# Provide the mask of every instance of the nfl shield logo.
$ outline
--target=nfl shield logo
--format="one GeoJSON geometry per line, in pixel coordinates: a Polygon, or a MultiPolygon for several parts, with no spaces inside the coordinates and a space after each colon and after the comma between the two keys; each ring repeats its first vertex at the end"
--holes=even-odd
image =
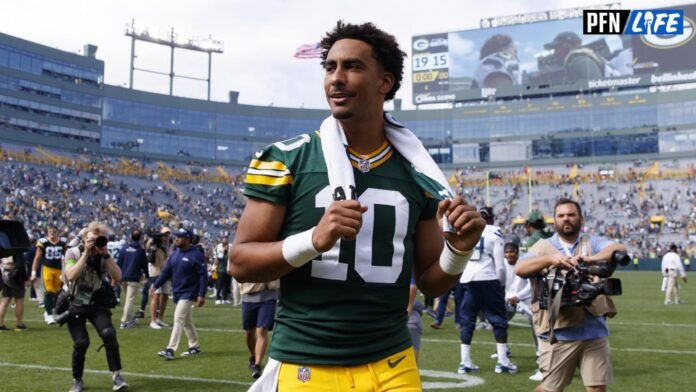
{"type": "Polygon", "coordinates": [[[310,380],[310,368],[306,367],[299,367],[298,370],[297,379],[303,383],[304,383],[310,380]]]}
{"type": "Polygon", "coordinates": [[[361,159],[358,163],[358,168],[361,172],[365,173],[369,171],[370,169],[370,162],[367,160],[363,160],[361,159]]]}

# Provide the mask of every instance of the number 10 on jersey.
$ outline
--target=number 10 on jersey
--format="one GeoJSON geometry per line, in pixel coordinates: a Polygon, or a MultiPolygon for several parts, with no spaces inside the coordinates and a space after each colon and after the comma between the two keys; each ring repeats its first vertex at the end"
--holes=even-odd
{"type": "MultiPolygon", "coordinates": [[[[396,283],[403,270],[405,246],[404,242],[408,228],[408,221],[409,207],[407,199],[397,191],[372,188],[368,188],[360,195],[359,200],[362,204],[367,205],[368,209],[363,216],[363,223],[355,241],[355,255],[354,266],[355,270],[365,282],[374,283],[396,283]],[[375,224],[375,208],[377,204],[394,208],[394,235],[392,239],[393,253],[390,266],[375,266],[372,259],[373,247],[373,236],[375,224]]],[[[318,278],[345,281],[348,277],[348,264],[339,262],[339,254],[342,240],[338,240],[334,246],[328,251],[323,253],[320,260],[312,260],[311,277],[318,278]]],[[[327,208],[332,200],[329,185],[318,193],[315,198],[315,207],[320,208],[327,208]]]]}

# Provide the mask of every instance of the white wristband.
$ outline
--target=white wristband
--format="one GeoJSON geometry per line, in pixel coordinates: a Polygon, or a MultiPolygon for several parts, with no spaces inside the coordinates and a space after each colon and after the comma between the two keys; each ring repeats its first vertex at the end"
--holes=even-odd
{"type": "Polygon", "coordinates": [[[282,247],[282,253],[283,257],[287,263],[296,268],[300,267],[317,257],[321,252],[317,251],[314,246],[312,241],[312,237],[315,227],[310,228],[312,229],[287,237],[283,242],[282,247]]]}
{"type": "Polygon", "coordinates": [[[460,251],[453,247],[445,240],[445,245],[440,257],[439,262],[442,271],[450,275],[458,275],[462,273],[467,263],[473,252],[473,249],[465,252],[460,251]]]}
{"type": "Polygon", "coordinates": [[[33,279],[37,277],[37,272],[33,270],[32,270],[31,274],[31,278],[33,279]]]}

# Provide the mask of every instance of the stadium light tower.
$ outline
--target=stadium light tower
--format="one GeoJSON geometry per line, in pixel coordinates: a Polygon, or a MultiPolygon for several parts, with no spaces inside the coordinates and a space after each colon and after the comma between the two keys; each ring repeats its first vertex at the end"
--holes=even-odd
{"type": "Polygon", "coordinates": [[[133,76],[135,70],[169,76],[169,95],[173,95],[173,86],[174,78],[177,77],[207,82],[207,99],[210,101],[212,57],[212,53],[223,53],[224,47],[222,42],[211,38],[213,37],[203,38],[196,37],[184,38],[179,38],[173,27],[168,33],[156,33],[152,32],[147,28],[136,28],[134,18],[125,28],[125,35],[131,37],[130,71],[129,88],[133,89],[133,76]],[[170,47],[170,69],[169,73],[139,68],[135,68],[135,44],[137,40],[153,43],[170,47]],[[175,75],[174,70],[174,52],[176,48],[208,53],[208,75],[206,79],[182,75],[175,75]]]}

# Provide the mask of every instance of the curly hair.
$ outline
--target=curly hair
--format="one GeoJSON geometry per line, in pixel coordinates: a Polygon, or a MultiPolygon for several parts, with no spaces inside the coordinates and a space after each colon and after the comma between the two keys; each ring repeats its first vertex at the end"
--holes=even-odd
{"type": "Polygon", "coordinates": [[[366,23],[358,25],[347,23],[339,20],[333,30],[327,33],[320,43],[322,50],[322,59],[321,64],[324,68],[330,48],[338,41],[344,39],[354,39],[362,41],[366,43],[372,47],[373,57],[379,62],[386,72],[391,73],[394,77],[394,84],[390,90],[385,96],[385,100],[392,100],[400,87],[403,76],[403,65],[406,53],[401,50],[394,36],[387,33],[381,30],[371,23],[366,23]]]}

